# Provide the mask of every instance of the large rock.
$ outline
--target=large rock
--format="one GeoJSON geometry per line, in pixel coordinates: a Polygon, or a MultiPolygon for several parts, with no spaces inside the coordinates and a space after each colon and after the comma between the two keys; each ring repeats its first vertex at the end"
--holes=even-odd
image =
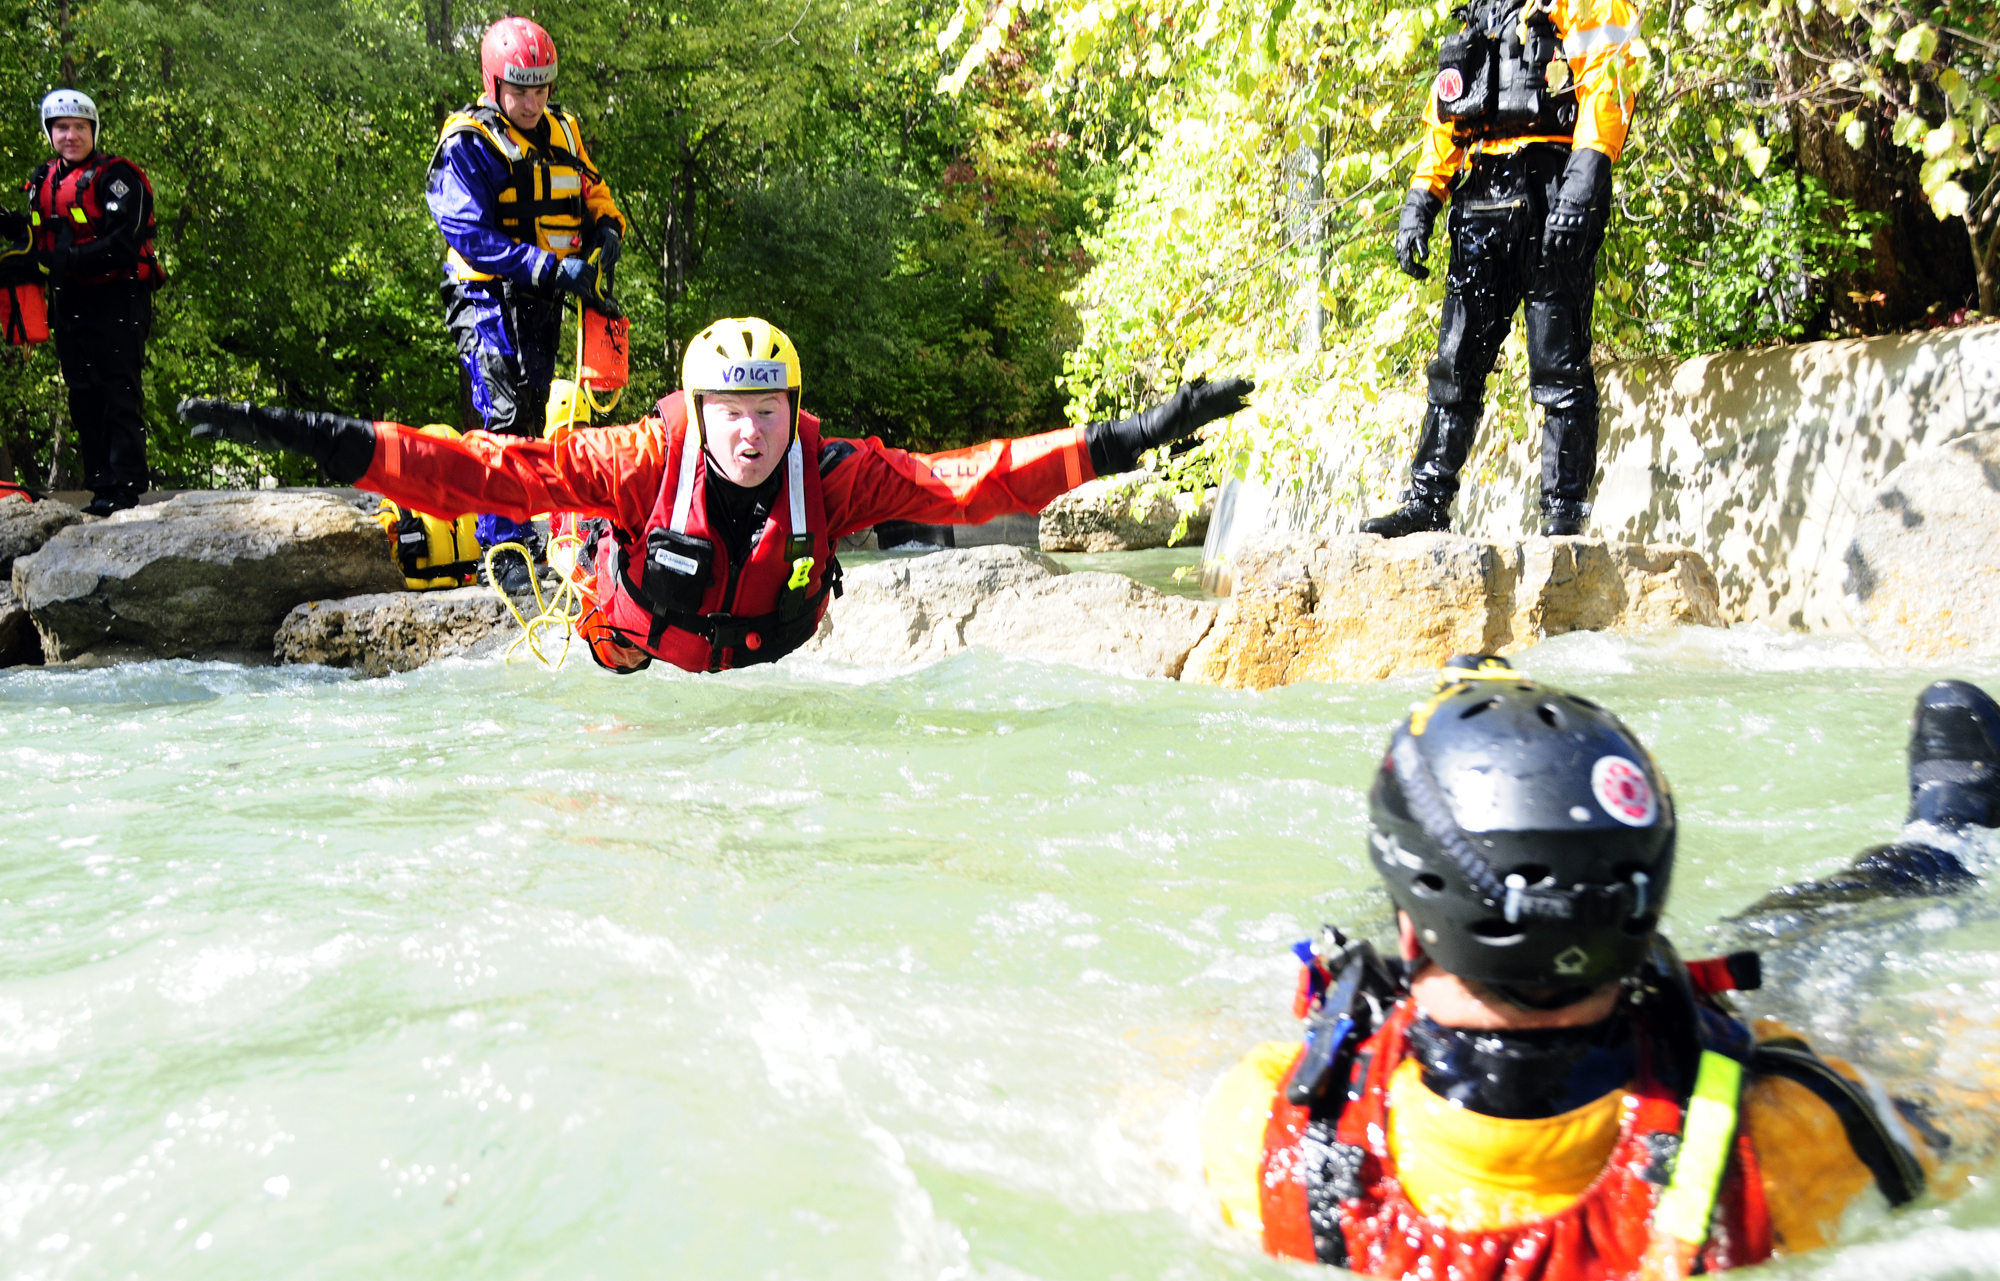
{"type": "Polygon", "coordinates": [[[15,560],[38,550],[56,533],[65,528],[91,519],[69,504],[53,499],[31,502],[13,498],[0,501],[0,582],[11,581],[11,570],[15,560]]]}
{"type": "Polygon", "coordinates": [[[13,566],[13,588],[35,620],[49,661],[68,661],[96,649],[153,657],[269,658],[276,628],[293,607],[306,601],[397,589],[403,585],[379,526],[334,495],[314,492],[209,491],[188,493],[65,529],[13,566]]]}
{"type": "Polygon", "coordinates": [[[491,639],[519,633],[506,605],[489,587],[468,587],[436,592],[390,592],[301,604],[290,610],[274,637],[276,658],[281,664],[308,663],[359,670],[370,676],[414,669],[435,659],[470,653],[491,639]]]}
{"type": "Polygon", "coordinates": [[[1972,432],[1936,449],[1918,453],[1890,474],[1859,517],[1846,556],[1846,604],[1853,623],[1876,648],[1892,656],[1929,661],[2000,655],[2000,428],[1972,432]]]}
{"type": "Polygon", "coordinates": [[[1679,624],[1724,625],[1716,600],[1716,581],[1698,554],[1685,548],[1612,544],[1587,538],[1528,539],[1518,544],[1497,544],[1452,534],[1420,534],[1390,541],[1367,535],[1268,537],[1247,545],[1236,557],[1236,585],[1213,629],[1189,657],[1183,679],[1232,687],[1265,688],[1301,680],[1365,681],[1438,666],[1454,654],[1514,652],[1549,636],[1577,630],[1640,631],[1679,624]]]}
{"type": "Polygon", "coordinates": [[[1108,668],[1135,675],[1175,677],[1215,616],[1214,604],[1167,596],[1118,574],[1065,573],[1061,566],[1029,548],[998,545],[949,551],[859,567],[846,574],[845,591],[804,651],[844,661],[869,664],[909,663],[947,656],[975,645],[1004,652],[1108,668]]]}
{"type": "Polygon", "coordinates": [[[1213,490],[1199,497],[1186,492],[1147,492],[1161,483],[1160,478],[1143,470],[1093,480],[1052,500],[1040,515],[1039,544],[1043,551],[1092,553],[1159,548],[1171,545],[1198,545],[1205,539],[1214,504],[1213,490]],[[1172,538],[1183,514],[1188,517],[1187,531],[1177,540],[1172,538]]]}

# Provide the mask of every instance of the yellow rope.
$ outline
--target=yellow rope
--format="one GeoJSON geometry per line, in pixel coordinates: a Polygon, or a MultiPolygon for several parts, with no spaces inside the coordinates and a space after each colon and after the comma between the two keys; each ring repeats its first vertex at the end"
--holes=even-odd
{"type": "Polygon", "coordinates": [[[539,577],[533,570],[533,558],[525,545],[515,540],[498,544],[486,551],[481,565],[488,583],[522,628],[522,633],[507,647],[502,660],[510,663],[523,643],[531,655],[544,666],[559,671],[568,656],[576,625],[584,613],[583,588],[577,577],[583,540],[573,535],[561,535],[551,540],[549,562],[559,570],[560,582],[545,600],[539,577]],[[526,617],[511,597],[501,588],[492,564],[495,553],[510,549],[518,552],[529,565],[536,610],[534,618],[526,617]],[[563,644],[553,659],[543,652],[541,634],[551,628],[560,629],[563,644]],[[567,569],[555,564],[558,552],[569,552],[567,569]]]}
{"type": "MultiPolygon", "coordinates": [[[[543,666],[559,671],[567,657],[576,627],[585,610],[583,587],[579,580],[583,539],[567,534],[551,538],[546,561],[559,572],[559,585],[545,601],[529,548],[517,541],[504,542],[487,549],[481,564],[488,584],[502,600],[523,631],[504,652],[503,662],[511,662],[521,645],[543,666]],[[502,588],[493,567],[494,553],[510,549],[518,552],[529,567],[536,608],[535,617],[528,618],[502,588]],[[542,650],[541,634],[552,628],[561,630],[562,646],[552,661],[542,650]],[[567,550],[567,566],[556,563],[567,550]]],[[[595,414],[610,414],[622,397],[622,389],[615,390],[608,403],[598,403],[583,378],[584,360],[584,308],[580,298],[577,304],[577,338],[573,394],[566,408],[566,420],[557,427],[571,427],[577,420],[577,397],[595,414]]]]}

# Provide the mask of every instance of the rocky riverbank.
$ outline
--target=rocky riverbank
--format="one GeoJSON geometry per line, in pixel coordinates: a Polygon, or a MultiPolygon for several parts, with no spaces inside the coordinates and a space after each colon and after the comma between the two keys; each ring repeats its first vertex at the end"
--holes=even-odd
{"type": "MultiPolygon", "coordinates": [[[[1166,595],[1116,572],[1069,572],[1038,550],[1007,545],[962,548],[856,566],[805,655],[871,666],[921,663],[974,647],[1141,676],[1259,689],[1298,681],[1366,681],[1434,667],[1455,652],[1511,652],[1577,629],[1635,632],[1682,625],[1725,626],[1713,569],[1692,549],[1585,538],[1499,540],[1435,533],[1391,541],[1361,535],[1264,537],[1236,555],[1233,595],[1221,602],[1166,595]]],[[[519,631],[507,607],[486,588],[407,593],[383,532],[356,501],[328,491],[188,492],[98,521],[58,501],[0,499],[0,663],[92,664],[173,657],[261,663],[315,663],[377,675],[504,647],[519,631]]],[[[1855,627],[1889,659],[1929,662],[2000,653],[2000,431],[1978,431],[1908,459],[1879,489],[1847,552],[1848,606],[1855,627]]],[[[1095,517],[1058,516],[1087,546],[1090,522],[1180,520],[1180,508],[1131,511],[1144,480],[1124,476],[1102,486],[1095,517]]]]}

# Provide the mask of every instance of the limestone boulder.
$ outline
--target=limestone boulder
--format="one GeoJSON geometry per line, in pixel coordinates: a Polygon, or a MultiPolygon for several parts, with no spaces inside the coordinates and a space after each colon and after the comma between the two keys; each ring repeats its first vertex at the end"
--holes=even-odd
{"type": "Polygon", "coordinates": [[[1004,652],[1101,667],[1134,675],[1175,677],[1215,616],[1214,604],[1164,595],[1120,575],[1095,573],[1067,574],[1060,565],[1032,549],[1007,544],[955,550],[859,567],[847,573],[844,597],[834,603],[806,652],[837,660],[871,665],[912,663],[945,657],[976,645],[1004,652]]]}
{"type": "Polygon", "coordinates": [[[1215,499],[1214,490],[1199,497],[1185,492],[1164,492],[1159,477],[1142,470],[1090,481],[1054,499],[1040,514],[1039,546],[1046,551],[1095,553],[1200,544],[1205,538],[1215,499]],[[1176,541],[1173,536],[1183,514],[1188,521],[1185,533],[1176,541]]]}
{"type": "Polygon", "coordinates": [[[1213,628],[1188,658],[1183,680],[1241,688],[1267,688],[1299,681],[1367,681],[1437,667],[1454,654],[1515,652],[1549,636],[1577,630],[1641,631],[1681,624],[1723,626],[1713,575],[1697,553],[1685,548],[1610,544],[1589,538],[1527,539],[1515,545],[1436,532],[1389,540],[1367,535],[1265,537],[1246,545],[1236,558],[1235,587],[1213,628]]]}
{"type": "Polygon", "coordinates": [[[40,664],[43,658],[40,638],[26,609],[14,594],[10,585],[0,584],[0,667],[40,664]]]}
{"type": "Polygon", "coordinates": [[[66,662],[94,650],[150,657],[227,657],[269,662],[277,627],[297,604],[402,587],[380,527],[340,498],[321,492],[200,491],[65,528],[13,565],[13,589],[33,618],[49,662],[66,662]]]}
{"type": "Polygon", "coordinates": [[[1846,554],[1845,602],[1850,619],[1874,647],[1892,657],[1928,662],[2000,655],[2000,428],[1971,432],[1941,447],[1916,454],[1889,474],[1859,518],[1846,554]]]}
{"type": "Polygon", "coordinates": [[[1006,589],[980,608],[962,630],[967,644],[998,651],[1115,670],[1138,676],[1179,678],[1191,651],[1209,631],[1219,610],[1217,603],[1170,596],[1117,573],[1081,572],[1006,589]]]}
{"type": "Polygon", "coordinates": [[[61,529],[90,520],[77,508],[53,498],[32,502],[11,498],[0,501],[0,582],[10,581],[13,562],[38,550],[61,529]]]}
{"type": "Polygon", "coordinates": [[[467,587],[443,591],[378,593],[297,605],[286,615],[275,636],[275,657],[280,664],[308,663],[355,669],[369,676],[412,670],[436,659],[482,651],[493,641],[518,635],[519,628],[503,601],[488,587],[467,587]]]}
{"type": "Polygon", "coordinates": [[[1659,544],[1615,543],[1593,538],[1561,537],[1524,539],[1516,549],[1515,613],[1509,624],[1509,644],[1519,647],[1568,632],[1598,630],[1635,633],[1682,625],[1726,627],[1716,577],[1700,554],[1688,548],[1659,544]]]}

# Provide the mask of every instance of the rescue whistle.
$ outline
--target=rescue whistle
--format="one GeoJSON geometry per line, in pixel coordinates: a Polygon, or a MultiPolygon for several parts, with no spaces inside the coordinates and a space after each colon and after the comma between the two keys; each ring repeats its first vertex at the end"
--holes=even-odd
{"type": "Polygon", "coordinates": [[[790,589],[802,589],[808,585],[810,574],[815,564],[815,558],[809,556],[793,561],[792,574],[786,586],[790,589]]]}

